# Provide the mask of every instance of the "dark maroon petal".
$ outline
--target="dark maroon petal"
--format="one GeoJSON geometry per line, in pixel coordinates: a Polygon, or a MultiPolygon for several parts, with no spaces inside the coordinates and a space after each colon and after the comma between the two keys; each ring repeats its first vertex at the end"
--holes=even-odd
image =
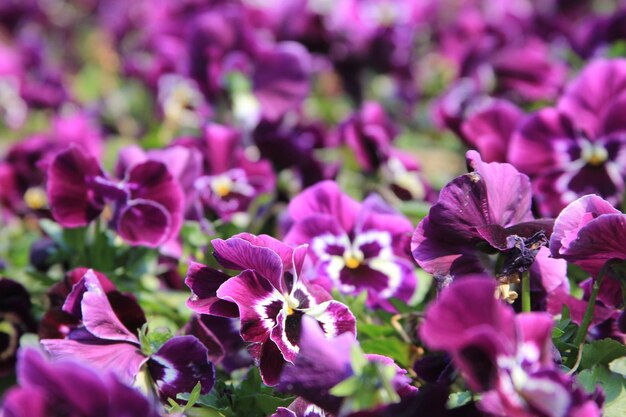
{"type": "Polygon", "coordinates": [[[440,297],[427,308],[426,319],[420,328],[420,337],[429,347],[453,352],[461,348],[466,343],[465,338],[470,337],[474,329],[479,329],[485,326],[494,328],[503,349],[509,349],[505,353],[510,353],[516,338],[513,323],[514,313],[512,309],[505,306],[495,296],[495,281],[487,276],[477,276],[458,279],[442,293],[440,297]]]}
{"type": "Polygon", "coordinates": [[[211,242],[214,248],[216,257],[221,264],[230,269],[248,269],[253,270],[272,284],[278,290],[282,293],[286,292],[285,284],[283,276],[283,261],[280,255],[275,251],[268,247],[255,246],[252,242],[236,237],[232,237],[226,240],[215,239],[211,242]]]}
{"type": "Polygon", "coordinates": [[[134,200],[146,200],[154,202],[160,208],[162,207],[169,217],[167,234],[165,240],[178,236],[183,218],[183,212],[185,200],[183,192],[180,186],[163,163],[155,161],[148,161],[134,166],[128,176],[128,184],[131,189],[131,198],[134,200]]]}
{"type": "Polygon", "coordinates": [[[89,178],[104,175],[96,159],[84,153],[77,147],[72,146],[54,157],[48,169],[48,177],[47,188],[50,205],[54,219],[65,227],[76,227],[85,226],[99,215],[103,207],[102,199],[95,195],[88,185],[89,178]]]}
{"type": "Polygon", "coordinates": [[[251,342],[265,342],[276,323],[276,318],[285,305],[284,296],[264,278],[249,269],[230,279],[220,286],[217,292],[217,296],[222,299],[236,303],[239,309],[241,322],[241,334],[244,340],[251,342]]]}
{"type": "Polygon", "coordinates": [[[72,314],[77,317],[82,317],[81,304],[83,296],[87,289],[85,285],[85,275],[88,273],[93,276],[98,280],[103,291],[107,293],[116,290],[115,286],[103,273],[86,268],[79,267],[69,271],[64,278],[63,282],[55,285],[61,285],[56,292],[58,296],[62,295],[65,290],[69,287],[69,294],[65,294],[62,303],[62,310],[72,314]]]}
{"type": "Polygon", "coordinates": [[[146,322],[146,318],[142,309],[133,296],[120,293],[119,291],[112,291],[107,293],[107,298],[115,314],[126,329],[136,333],[141,329],[146,322]]]}
{"type": "Polygon", "coordinates": [[[175,399],[178,393],[190,393],[196,384],[200,381],[202,394],[207,394],[212,388],[215,381],[215,370],[207,355],[207,348],[196,338],[192,336],[177,336],[167,341],[149,360],[148,365],[151,374],[156,383],[162,397],[175,399]]]}
{"type": "Polygon", "coordinates": [[[135,245],[143,245],[151,247],[156,247],[164,243],[171,235],[172,225],[171,216],[163,206],[153,201],[136,199],[122,208],[118,218],[117,229],[118,234],[128,242],[135,245]]]}
{"type": "Polygon", "coordinates": [[[71,331],[79,327],[81,321],[79,317],[61,310],[49,310],[43,317],[39,325],[38,336],[42,339],[64,339],[69,335],[71,331]]]}
{"type": "MultiPolygon", "coordinates": [[[[226,335],[219,334],[220,338],[208,327],[205,324],[198,315],[194,315],[185,327],[185,334],[191,335],[197,338],[207,349],[208,358],[214,363],[218,363],[225,357],[225,348],[219,339],[226,335]]],[[[229,320],[225,318],[219,318],[223,320],[229,320]]]]}
{"type": "Polygon", "coordinates": [[[485,107],[470,115],[461,127],[464,139],[474,148],[478,150],[485,162],[503,162],[507,161],[507,151],[512,134],[524,115],[521,109],[506,100],[495,100],[485,107]]]}
{"type": "Polygon", "coordinates": [[[279,349],[273,341],[268,340],[260,345],[260,355],[258,360],[258,364],[262,380],[267,386],[274,386],[278,384],[281,374],[286,363],[279,349]]]}
{"type": "Polygon", "coordinates": [[[531,187],[529,178],[507,163],[486,163],[482,161],[479,154],[474,151],[467,151],[467,157],[468,165],[478,174],[485,185],[486,195],[482,197],[482,203],[486,199],[490,223],[508,226],[533,219],[530,212],[531,198],[531,187]]]}
{"type": "Polygon", "coordinates": [[[310,58],[306,49],[299,44],[294,42],[278,44],[273,50],[261,51],[257,57],[256,67],[252,79],[254,93],[261,105],[261,110],[264,117],[271,121],[279,119],[289,110],[298,108],[309,92],[309,76],[310,58]]]}
{"type": "Polygon", "coordinates": [[[230,277],[222,272],[195,262],[190,262],[186,278],[185,283],[193,292],[186,305],[197,313],[227,317],[239,317],[239,313],[236,305],[228,301],[219,299],[216,294],[217,290],[223,283],[227,281],[230,277]]]}

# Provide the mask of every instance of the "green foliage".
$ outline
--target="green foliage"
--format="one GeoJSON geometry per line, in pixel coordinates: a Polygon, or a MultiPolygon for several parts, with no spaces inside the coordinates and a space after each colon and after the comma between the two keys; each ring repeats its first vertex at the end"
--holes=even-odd
{"type": "Polygon", "coordinates": [[[584,345],[581,358],[580,369],[588,369],[598,365],[607,365],[616,359],[626,356],[626,346],[623,344],[612,339],[603,339],[584,345]]]}
{"type": "Polygon", "coordinates": [[[596,385],[600,385],[606,398],[603,413],[603,417],[623,417],[626,413],[626,378],[622,375],[618,373],[612,372],[604,365],[596,365],[591,368],[583,370],[577,377],[580,384],[589,392],[595,392],[596,385]]]}

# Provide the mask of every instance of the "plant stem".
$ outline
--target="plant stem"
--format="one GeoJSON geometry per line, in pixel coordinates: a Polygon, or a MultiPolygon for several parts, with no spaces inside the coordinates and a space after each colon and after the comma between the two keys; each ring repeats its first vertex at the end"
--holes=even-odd
{"type": "Polygon", "coordinates": [[[530,312],[531,310],[530,284],[530,279],[528,270],[522,274],[522,312],[530,312]]]}
{"type": "MultiPolygon", "coordinates": [[[[593,282],[591,294],[584,314],[582,322],[577,332],[573,343],[576,349],[580,349],[582,344],[585,340],[590,325],[592,320],[596,302],[602,280],[604,276],[607,265],[606,263],[605,265],[600,271],[597,277],[593,282]]],[[[574,351],[569,357],[567,363],[568,367],[572,367],[576,361],[578,351],[574,351]]]]}

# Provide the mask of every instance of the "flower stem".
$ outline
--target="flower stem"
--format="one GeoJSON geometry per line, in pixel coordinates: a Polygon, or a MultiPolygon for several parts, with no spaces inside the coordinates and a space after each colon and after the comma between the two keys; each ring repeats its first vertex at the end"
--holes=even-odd
{"type": "Polygon", "coordinates": [[[530,312],[531,310],[530,284],[530,279],[528,270],[522,274],[522,312],[530,312]]]}
{"type": "MultiPolygon", "coordinates": [[[[597,277],[593,282],[591,294],[580,326],[576,334],[573,344],[580,350],[582,344],[585,340],[590,325],[592,320],[596,302],[600,287],[607,266],[606,264],[600,271],[597,277]]],[[[567,365],[570,367],[575,364],[578,351],[574,351],[568,359],[567,365]]]]}

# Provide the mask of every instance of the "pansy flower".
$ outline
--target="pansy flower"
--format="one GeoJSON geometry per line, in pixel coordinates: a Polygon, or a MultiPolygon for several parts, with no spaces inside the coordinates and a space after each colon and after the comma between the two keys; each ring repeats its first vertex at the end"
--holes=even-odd
{"type": "Polygon", "coordinates": [[[107,203],[114,206],[112,225],[123,239],[132,244],[156,247],[177,235],[181,227],[184,201],[181,189],[164,164],[153,160],[149,160],[131,167],[123,180],[117,181],[109,178],[102,170],[97,160],[76,147],[72,147],[55,155],[48,168],[48,178],[47,187],[53,218],[64,227],[80,227],[86,225],[100,215],[107,203]]]}
{"type": "Polygon", "coordinates": [[[225,221],[229,221],[236,215],[244,215],[252,202],[261,194],[273,191],[275,184],[275,176],[268,160],[255,160],[249,157],[242,145],[241,132],[228,126],[210,123],[203,130],[203,135],[202,139],[180,138],[173,144],[198,149],[203,159],[203,166],[201,174],[194,179],[192,188],[189,192],[193,207],[191,215],[201,219],[205,217],[205,213],[225,221]]]}
{"type": "Polygon", "coordinates": [[[575,80],[571,82],[556,106],[540,110],[527,119],[513,136],[509,151],[509,161],[533,179],[533,188],[541,214],[554,217],[568,204],[585,194],[596,193],[613,205],[620,203],[625,188],[626,168],[626,122],[622,116],[626,103],[626,59],[598,59],[588,64],[575,80]]]}
{"type": "Polygon", "coordinates": [[[187,305],[198,313],[227,316],[235,314],[241,319],[241,338],[252,343],[249,350],[259,366],[263,380],[267,385],[275,385],[285,362],[293,362],[300,350],[301,323],[304,316],[313,317],[329,338],[344,333],[355,334],[355,318],[346,306],[336,301],[322,288],[310,283],[300,275],[307,250],[305,245],[294,248],[266,235],[256,236],[248,234],[238,234],[226,240],[216,239],[212,241],[216,257],[223,267],[244,271],[232,278],[212,269],[196,264],[191,264],[186,282],[194,294],[187,305]]]}
{"type": "Polygon", "coordinates": [[[474,391],[483,393],[479,405],[484,411],[497,416],[531,417],[541,415],[562,417],[572,415],[601,416],[598,396],[585,393],[575,382],[572,377],[561,372],[555,364],[552,355],[551,335],[553,322],[552,316],[545,313],[523,313],[518,315],[494,296],[495,284],[489,277],[477,276],[460,280],[444,290],[440,298],[428,307],[425,320],[420,329],[420,337],[429,348],[447,351],[462,372],[470,388],[474,391]]]}
{"type": "Polygon", "coordinates": [[[88,270],[80,281],[75,285],[65,301],[63,311],[79,319],[81,323],[62,339],[42,339],[41,343],[54,359],[79,359],[99,369],[114,372],[124,383],[133,384],[143,367],[154,382],[162,398],[176,398],[177,393],[190,392],[199,381],[202,386],[201,393],[208,393],[213,386],[214,378],[213,364],[209,362],[207,348],[192,336],[179,336],[170,339],[150,355],[143,351],[138,334],[146,322],[144,313],[134,299],[130,297],[113,290],[107,292],[93,271],[88,270]]]}
{"type": "Polygon", "coordinates": [[[17,370],[18,385],[8,390],[3,399],[1,414],[6,417],[52,417],[61,415],[115,417],[159,417],[160,414],[156,405],[137,390],[128,386],[110,372],[104,374],[73,360],[66,360],[50,362],[39,352],[30,347],[20,352],[17,370]]]}
{"type": "Polygon", "coordinates": [[[367,290],[369,306],[382,308],[395,311],[388,299],[394,297],[408,302],[414,293],[416,282],[413,265],[408,254],[408,241],[412,227],[410,221],[400,214],[394,211],[377,196],[370,196],[363,203],[359,203],[340,191],[336,183],[331,181],[324,181],[306,190],[291,201],[288,207],[289,218],[292,223],[285,237],[285,242],[293,244],[310,244],[317,280],[328,288],[336,288],[343,294],[355,295],[367,290]]]}
{"type": "Polygon", "coordinates": [[[430,208],[429,215],[420,222],[413,236],[412,249],[414,258],[423,269],[439,278],[452,277],[474,273],[489,272],[502,278],[503,297],[513,301],[517,295],[509,290],[509,284],[516,281],[522,273],[531,270],[531,281],[543,281],[549,278],[557,281],[547,286],[558,286],[565,281],[563,262],[549,258],[546,245],[552,230],[553,220],[535,220],[530,210],[531,199],[530,182],[527,176],[518,172],[512,165],[504,163],[484,163],[476,151],[467,151],[468,165],[473,169],[470,173],[457,177],[442,189],[437,203],[430,208]]]}

